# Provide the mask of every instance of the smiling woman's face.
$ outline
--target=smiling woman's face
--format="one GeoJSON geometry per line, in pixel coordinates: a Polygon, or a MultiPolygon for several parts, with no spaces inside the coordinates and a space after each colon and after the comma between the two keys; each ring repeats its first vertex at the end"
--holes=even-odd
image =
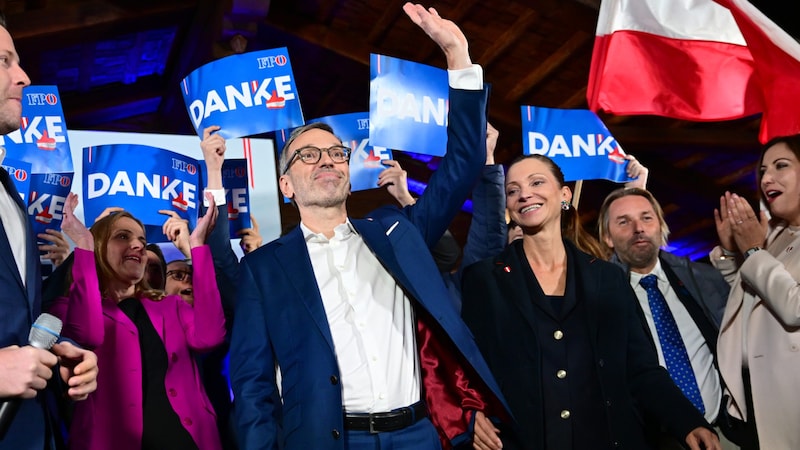
{"type": "Polygon", "coordinates": [[[764,198],[768,204],[771,215],[787,221],[792,225],[800,225],[800,162],[795,154],[786,143],[781,142],[770,147],[764,154],[760,168],[761,190],[764,198]]]}
{"type": "Polygon", "coordinates": [[[134,220],[123,216],[112,225],[107,246],[106,258],[108,265],[114,273],[118,281],[132,286],[141,281],[144,275],[147,259],[145,250],[146,242],[143,228],[134,220]]]}

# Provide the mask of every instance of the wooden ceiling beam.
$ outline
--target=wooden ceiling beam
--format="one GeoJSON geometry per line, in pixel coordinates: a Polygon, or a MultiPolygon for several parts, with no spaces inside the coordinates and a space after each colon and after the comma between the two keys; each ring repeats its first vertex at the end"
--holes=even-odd
{"type": "Polygon", "coordinates": [[[317,17],[319,22],[325,24],[330,24],[332,21],[336,11],[339,5],[339,0],[319,0],[319,5],[317,9],[317,17]]]}
{"type": "Polygon", "coordinates": [[[285,33],[293,35],[312,44],[325,48],[341,56],[369,67],[369,55],[378,51],[375,47],[366,43],[355,34],[333,30],[329,27],[322,25],[299,22],[290,16],[277,15],[274,10],[266,20],[266,25],[285,33]]]}
{"type": "MultiPolygon", "coordinates": [[[[443,16],[457,24],[465,23],[464,19],[479,2],[479,0],[461,0],[458,3],[456,8],[443,16]]],[[[426,39],[422,45],[421,45],[416,57],[413,59],[414,61],[423,62],[431,58],[433,52],[437,50],[437,46],[431,39],[426,39]]]]}
{"type": "MultiPolygon", "coordinates": [[[[725,149],[727,151],[752,151],[753,143],[757,141],[757,130],[695,128],[691,129],[685,128],[670,129],[614,125],[614,119],[608,126],[614,136],[624,146],[639,146],[657,151],[669,146],[680,145],[694,145],[725,149]]],[[[339,31],[333,32],[329,27],[298,22],[296,17],[276,15],[274,9],[266,21],[268,25],[284,32],[292,34],[310,43],[330,50],[339,55],[369,67],[369,53],[380,52],[375,46],[370,44],[357,34],[339,31]]],[[[540,67],[519,84],[523,88],[516,88],[523,94],[515,92],[505,97],[515,97],[522,95],[542,79],[551,74],[578,48],[590,41],[592,36],[584,32],[579,32],[574,34],[555,54],[543,62],[540,67]]],[[[490,100],[490,120],[507,129],[519,129],[521,122],[519,105],[495,95],[490,100]]],[[[585,100],[585,86],[558,107],[576,107],[585,100]]],[[[620,116],[619,122],[625,122],[628,116],[620,116]]]]}
{"type": "Polygon", "coordinates": [[[727,187],[739,182],[745,179],[751,175],[756,171],[757,162],[753,162],[744,166],[739,169],[728,174],[722,177],[715,178],[715,185],[722,187],[727,187]]]}
{"type": "Polygon", "coordinates": [[[665,148],[678,146],[687,147],[697,146],[709,149],[717,149],[729,152],[752,152],[754,148],[758,148],[758,134],[757,130],[730,129],[723,126],[712,128],[714,125],[708,125],[701,128],[683,128],[669,129],[657,127],[640,127],[607,125],[612,134],[623,147],[630,146],[642,147],[640,152],[661,151],[665,148]]]}
{"type": "Polygon", "coordinates": [[[480,64],[486,69],[494,63],[498,57],[502,55],[515,43],[520,39],[533,23],[535,23],[539,16],[534,10],[528,9],[525,13],[520,16],[509,29],[504,32],[495,40],[493,44],[482,53],[475,61],[480,64]]]}
{"type": "Polygon", "coordinates": [[[171,17],[175,23],[174,17],[179,17],[195,9],[203,1],[193,0],[151,3],[147,2],[137,7],[126,8],[112,2],[94,1],[77,3],[61,2],[49,2],[46,8],[14,14],[7,17],[10,32],[13,34],[15,41],[23,41],[27,39],[43,40],[53,35],[68,33],[89,42],[97,37],[91,34],[87,34],[87,30],[94,27],[110,26],[116,29],[126,23],[135,24],[154,16],[171,17]]]}
{"type": "Polygon", "coordinates": [[[223,24],[220,19],[223,15],[224,2],[208,2],[202,1],[193,13],[190,21],[176,36],[172,51],[172,57],[165,73],[166,84],[169,88],[164,96],[157,112],[157,119],[154,128],[165,132],[176,132],[181,129],[180,124],[185,127],[191,123],[188,119],[178,123],[174,117],[188,117],[185,111],[185,104],[178,88],[182,79],[195,69],[211,60],[215,41],[221,36],[223,24]]]}
{"type": "Polygon", "coordinates": [[[559,108],[568,109],[576,109],[578,108],[583,109],[587,109],[587,100],[586,95],[587,91],[587,87],[584,85],[572,95],[567,99],[559,105],[559,108]]]}
{"type": "Polygon", "coordinates": [[[528,92],[532,89],[545,78],[554,73],[579,49],[583,46],[592,41],[593,36],[583,31],[577,31],[555,52],[541,63],[531,72],[526,77],[521,80],[506,94],[505,99],[511,102],[517,102],[528,92]]]}
{"type": "Polygon", "coordinates": [[[402,10],[402,6],[406,3],[406,0],[393,0],[385,7],[384,12],[378,20],[374,24],[367,37],[366,41],[372,45],[378,45],[382,42],[386,35],[400,15],[402,10]]]}

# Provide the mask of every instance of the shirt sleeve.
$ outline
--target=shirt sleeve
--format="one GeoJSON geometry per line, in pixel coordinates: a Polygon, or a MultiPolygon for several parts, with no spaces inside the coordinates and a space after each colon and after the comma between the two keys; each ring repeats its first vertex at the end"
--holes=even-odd
{"type": "MultiPolygon", "coordinates": [[[[214,199],[216,206],[225,205],[226,203],[226,197],[224,189],[205,189],[203,194],[207,193],[205,192],[211,193],[214,199]]],[[[204,207],[209,207],[208,201],[204,194],[203,199],[204,207]]]]}
{"type": "Polygon", "coordinates": [[[448,70],[448,77],[449,87],[454,89],[473,90],[479,90],[483,89],[483,71],[481,66],[474,63],[471,67],[457,70],[448,70]]]}

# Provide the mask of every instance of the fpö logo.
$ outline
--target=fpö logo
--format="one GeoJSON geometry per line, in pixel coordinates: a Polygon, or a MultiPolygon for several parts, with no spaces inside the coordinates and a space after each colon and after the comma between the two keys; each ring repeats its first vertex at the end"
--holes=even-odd
{"type": "Polygon", "coordinates": [[[67,187],[71,185],[71,176],[54,173],[44,175],[43,183],[46,184],[57,186],[67,187]]]}
{"type": "Polygon", "coordinates": [[[28,180],[28,173],[25,169],[17,168],[11,166],[3,165],[2,168],[7,171],[9,175],[18,181],[22,182],[28,180]]]}
{"type": "Polygon", "coordinates": [[[194,164],[174,158],[172,158],[172,169],[192,175],[195,175],[197,172],[197,168],[194,164]]]}
{"type": "Polygon", "coordinates": [[[26,95],[27,102],[29,106],[41,106],[48,105],[53,106],[58,104],[58,96],[53,93],[31,93],[26,95]]]}
{"type": "Polygon", "coordinates": [[[223,169],[222,174],[223,178],[225,179],[238,178],[242,178],[246,177],[246,168],[241,166],[231,168],[227,168],[223,169]]]}
{"type": "Polygon", "coordinates": [[[288,57],[282,54],[278,54],[280,55],[260,57],[256,58],[257,60],[259,70],[260,69],[266,69],[273,68],[277,66],[282,67],[286,65],[288,61],[288,57]]]}

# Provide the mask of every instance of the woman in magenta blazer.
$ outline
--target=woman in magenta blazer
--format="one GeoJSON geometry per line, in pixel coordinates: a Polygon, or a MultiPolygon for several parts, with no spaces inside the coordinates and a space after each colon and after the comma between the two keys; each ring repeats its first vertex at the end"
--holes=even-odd
{"type": "Polygon", "coordinates": [[[99,370],[97,390],[86,401],[76,405],[69,437],[69,448],[87,450],[132,450],[173,448],[220,450],[221,446],[213,409],[205,393],[194,358],[195,353],[208,351],[222,343],[225,335],[224,319],[210,252],[204,241],[215,221],[217,210],[212,203],[205,216],[200,219],[190,237],[193,268],[194,306],[189,305],[178,296],[164,296],[164,292],[151,290],[144,279],[146,262],[145,233],[142,223],[126,212],[112,214],[96,222],[90,231],[72,215],[78,198],[72,193],[65,203],[62,229],[76,244],[69,296],[57,299],[50,312],[64,320],[63,332],[97,353],[99,370]]]}

